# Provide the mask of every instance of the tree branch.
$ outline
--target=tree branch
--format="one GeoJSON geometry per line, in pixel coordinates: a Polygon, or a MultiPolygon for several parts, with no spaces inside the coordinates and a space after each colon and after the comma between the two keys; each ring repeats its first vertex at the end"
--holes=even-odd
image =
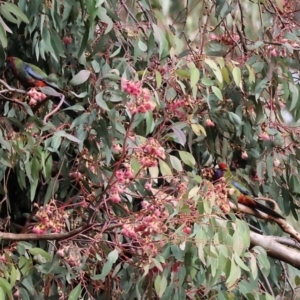
{"type": "Polygon", "coordinates": [[[268,255],[269,256],[289,264],[300,270],[300,253],[297,251],[281,244],[276,241],[274,237],[270,236],[261,235],[253,232],[250,232],[250,240],[252,247],[256,246],[260,246],[265,249],[268,255]]]}
{"type": "Polygon", "coordinates": [[[300,242],[300,235],[286,220],[282,219],[275,218],[269,215],[259,211],[254,210],[249,207],[240,204],[239,203],[237,207],[235,203],[229,202],[230,206],[234,211],[238,211],[249,215],[252,215],[261,219],[268,220],[277,223],[283,231],[287,233],[298,242],[300,242]]]}
{"type": "Polygon", "coordinates": [[[83,226],[76,229],[72,231],[65,233],[60,233],[41,234],[24,234],[6,233],[0,232],[0,240],[21,241],[28,241],[49,240],[62,240],[66,239],[83,232],[90,229],[95,226],[95,224],[91,224],[89,225],[83,226]]]}

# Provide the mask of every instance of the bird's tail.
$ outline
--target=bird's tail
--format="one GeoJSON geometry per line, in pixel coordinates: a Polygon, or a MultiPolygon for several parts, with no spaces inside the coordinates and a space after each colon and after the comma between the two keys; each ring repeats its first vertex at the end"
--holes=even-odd
{"type": "Polygon", "coordinates": [[[255,209],[256,209],[271,216],[275,218],[286,219],[278,213],[272,209],[256,201],[255,201],[257,205],[256,205],[255,209]]]}

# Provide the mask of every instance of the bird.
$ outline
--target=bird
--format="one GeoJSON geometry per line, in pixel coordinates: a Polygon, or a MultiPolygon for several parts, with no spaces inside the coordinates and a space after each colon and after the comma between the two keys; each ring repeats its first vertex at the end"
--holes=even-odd
{"type": "Polygon", "coordinates": [[[56,90],[61,92],[62,90],[53,82],[49,81],[47,74],[44,72],[38,67],[32,64],[28,63],[27,63],[16,57],[8,56],[6,60],[7,67],[11,70],[14,75],[20,82],[25,88],[36,87],[41,87],[48,86],[52,87],[56,90]]]}
{"type": "Polygon", "coordinates": [[[228,195],[230,199],[253,209],[267,214],[275,218],[286,219],[278,213],[272,209],[262,204],[255,200],[254,195],[240,182],[239,182],[238,178],[231,173],[226,163],[220,162],[217,169],[215,171],[213,178],[213,180],[217,181],[224,177],[228,184],[228,195]]]}
{"type": "MultiPolygon", "coordinates": [[[[11,70],[13,74],[25,88],[29,88],[44,87],[48,86],[54,89],[58,92],[62,94],[63,92],[54,82],[49,80],[49,78],[45,72],[44,72],[38,67],[32,64],[25,62],[20,59],[16,57],[10,56],[6,58],[6,63],[7,67],[11,70]]],[[[66,113],[70,115],[73,118],[78,116],[74,111],[68,111],[67,109],[66,113]]],[[[67,108],[71,106],[67,101],[63,101],[63,108],[67,108]]],[[[58,103],[57,96],[55,102],[58,103]]]]}

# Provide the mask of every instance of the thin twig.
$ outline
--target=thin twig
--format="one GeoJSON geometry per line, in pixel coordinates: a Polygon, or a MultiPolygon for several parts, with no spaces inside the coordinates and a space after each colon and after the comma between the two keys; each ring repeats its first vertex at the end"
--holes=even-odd
{"type": "Polygon", "coordinates": [[[65,96],[63,94],[59,94],[61,95],[60,98],[61,99],[59,103],[56,107],[55,109],[54,109],[49,113],[45,116],[43,120],[44,124],[46,124],[48,119],[50,118],[48,117],[50,117],[58,111],[63,104],[65,100],[65,96]]]}

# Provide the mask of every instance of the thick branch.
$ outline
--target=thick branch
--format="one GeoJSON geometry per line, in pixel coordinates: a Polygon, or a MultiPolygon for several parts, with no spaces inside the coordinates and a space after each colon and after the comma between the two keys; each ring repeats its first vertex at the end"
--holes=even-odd
{"type": "Polygon", "coordinates": [[[300,252],[297,251],[281,244],[276,241],[274,237],[267,236],[258,234],[253,232],[250,232],[250,241],[252,246],[260,246],[265,249],[268,255],[269,256],[289,264],[300,270],[300,252]]]}
{"type": "Polygon", "coordinates": [[[62,240],[66,239],[83,232],[93,227],[95,225],[93,224],[89,225],[87,225],[83,227],[80,227],[72,231],[65,233],[51,234],[42,234],[44,235],[38,234],[24,234],[6,233],[0,232],[0,240],[21,241],[25,241],[46,240],[62,240]]]}
{"type": "Polygon", "coordinates": [[[287,220],[275,218],[269,215],[259,211],[254,210],[249,207],[245,206],[239,203],[237,208],[235,204],[231,202],[230,201],[230,206],[233,210],[242,212],[243,213],[250,215],[252,215],[261,219],[268,220],[276,223],[280,226],[283,231],[287,233],[298,242],[300,242],[300,235],[290,224],[285,221],[287,220]]]}

